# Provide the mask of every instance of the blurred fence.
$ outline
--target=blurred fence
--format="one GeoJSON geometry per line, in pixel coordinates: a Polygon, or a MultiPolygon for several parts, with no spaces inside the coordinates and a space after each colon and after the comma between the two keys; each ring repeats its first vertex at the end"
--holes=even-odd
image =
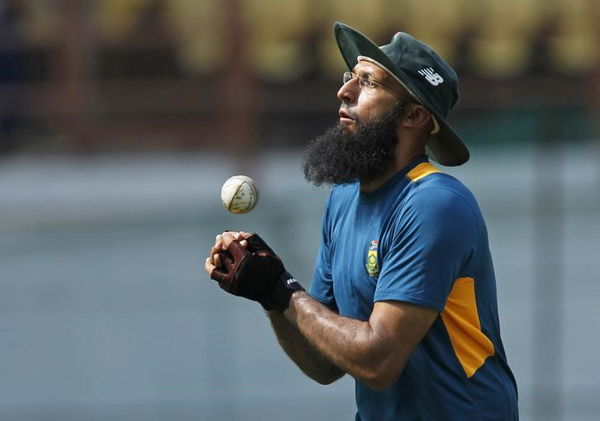
{"type": "Polygon", "coordinates": [[[489,142],[499,130],[528,139],[532,122],[525,117],[550,107],[570,116],[571,139],[589,139],[598,128],[592,115],[597,114],[600,80],[598,70],[600,35],[597,29],[600,9],[595,0],[428,0],[376,0],[349,5],[339,0],[200,0],[0,0],[0,149],[6,151],[23,150],[43,152],[96,152],[134,150],[226,150],[243,154],[264,147],[297,145],[326,125],[337,103],[335,96],[343,66],[330,28],[336,19],[352,24],[378,42],[385,43],[397,30],[405,30],[429,43],[453,64],[461,76],[462,101],[452,116],[458,127],[473,135],[475,141],[489,142]]]}

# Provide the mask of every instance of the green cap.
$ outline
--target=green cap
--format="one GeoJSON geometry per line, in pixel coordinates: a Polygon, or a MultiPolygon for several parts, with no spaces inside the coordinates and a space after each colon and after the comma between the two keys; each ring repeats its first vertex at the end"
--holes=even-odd
{"type": "Polygon", "coordinates": [[[371,61],[384,69],[402,85],[406,88],[409,93],[433,114],[435,127],[426,146],[427,153],[430,158],[445,166],[458,166],[469,160],[469,151],[458,135],[449,125],[446,120],[449,111],[459,99],[457,75],[447,62],[428,46],[410,35],[399,31],[388,44],[380,47],[360,32],[340,22],[335,22],[334,31],[337,43],[343,58],[351,71],[360,60],[371,61]]]}

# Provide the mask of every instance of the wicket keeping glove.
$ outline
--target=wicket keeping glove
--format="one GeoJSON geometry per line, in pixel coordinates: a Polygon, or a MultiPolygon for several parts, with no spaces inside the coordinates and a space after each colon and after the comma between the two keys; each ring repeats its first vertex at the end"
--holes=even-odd
{"type": "Polygon", "coordinates": [[[247,239],[247,247],[242,247],[238,241],[233,241],[226,251],[218,252],[223,266],[212,270],[210,277],[218,282],[221,288],[234,295],[241,296],[260,303],[267,310],[277,310],[282,312],[288,307],[293,292],[297,290],[304,290],[291,274],[286,271],[281,260],[265,242],[255,233],[247,239]]]}

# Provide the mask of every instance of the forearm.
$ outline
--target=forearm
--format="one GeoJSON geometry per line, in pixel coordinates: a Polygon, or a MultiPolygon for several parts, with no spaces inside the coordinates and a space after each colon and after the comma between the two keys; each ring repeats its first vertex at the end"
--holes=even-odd
{"type": "Polygon", "coordinates": [[[389,363],[394,352],[384,338],[373,329],[369,322],[340,316],[318,302],[302,291],[293,295],[289,308],[285,312],[286,319],[297,328],[303,337],[326,358],[345,372],[375,388],[384,388],[388,386],[389,379],[394,379],[400,374],[403,364],[391,372],[389,363]]]}
{"type": "Polygon", "coordinates": [[[313,347],[299,331],[296,326],[292,325],[284,316],[283,314],[277,311],[269,311],[268,314],[274,331],[281,346],[286,353],[304,373],[317,382],[323,384],[329,384],[343,376],[344,372],[338,367],[325,358],[322,354],[313,347]]]}

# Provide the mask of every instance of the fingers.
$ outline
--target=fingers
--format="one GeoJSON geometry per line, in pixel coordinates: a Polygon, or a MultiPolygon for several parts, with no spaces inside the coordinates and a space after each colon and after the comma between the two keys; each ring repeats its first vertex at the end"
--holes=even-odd
{"type": "Polygon", "coordinates": [[[250,255],[250,252],[243,247],[240,242],[236,241],[235,241],[233,242],[232,242],[227,250],[230,254],[233,259],[233,261],[238,263],[239,264],[241,263],[246,256],[250,255]]]}
{"type": "Polygon", "coordinates": [[[225,232],[221,234],[222,240],[222,248],[223,250],[228,248],[233,241],[238,241],[238,242],[245,239],[241,232],[229,231],[230,232],[225,232]]]}
{"type": "Polygon", "coordinates": [[[212,256],[207,258],[205,261],[205,265],[204,266],[205,270],[210,277],[211,274],[216,266],[213,264],[211,260],[212,256]]]}
{"type": "Polygon", "coordinates": [[[239,238],[240,245],[242,245],[242,247],[246,248],[248,244],[247,239],[248,238],[253,235],[255,234],[251,233],[248,233],[240,230],[239,235],[240,240],[239,238]]]}
{"type": "Polygon", "coordinates": [[[215,243],[211,248],[208,254],[210,261],[210,263],[214,265],[215,263],[215,258],[218,252],[222,249],[223,243],[223,239],[221,234],[218,234],[215,239],[215,243]]]}
{"type": "Polygon", "coordinates": [[[218,250],[224,250],[228,249],[232,242],[237,241],[245,248],[248,244],[246,239],[253,235],[252,233],[243,232],[243,231],[238,232],[234,231],[228,231],[221,234],[217,235],[215,246],[219,246],[221,247],[217,250],[213,251],[213,255],[218,250]]]}
{"type": "Polygon", "coordinates": [[[209,275],[216,268],[221,268],[226,264],[218,253],[222,251],[227,250],[234,241],[238,242],[242,249],[246,248],[248,244],[247,239],[254,234],[242,231],[226,231],[215,236],[215,242],[209,252],[208,257],[205,262],[205,269],[209,275]]]}
{"type": "Polygon", "coordinates": [[[205,270],[210,278],[218,282],[221,288],[227,289],[227,281],[226,283],[228,277],[227,273],[218,267],[211,263],[211,258],[209,257],[205,260],[205,264],[204,266],[205,270]]]}
{"type": "Polygon", "coordinates": [[[222,248],[220,249],[226,250],[229,246],[236,238],[238,234],[237,232],[225,232],[221,235],[222,239],[222,248]]]}
{"type": "Polygon", "coordinates": [[[224,262],[222,261],[220,253],[217,253],[213,255],[214,266],[220,268],[224,266],[224,262]]]}
{"type": "Polygon", "coordinates": [[[210,259],[211,264],[215,265],[218,267],[220,267],[219,261],[217,256],[219,251],[226,250],[233,241],[237,240],[242,238],[239,232],[227,231],[217,235],[215,239],[215,243],[211,248],[208,255],[210,259]]]}

